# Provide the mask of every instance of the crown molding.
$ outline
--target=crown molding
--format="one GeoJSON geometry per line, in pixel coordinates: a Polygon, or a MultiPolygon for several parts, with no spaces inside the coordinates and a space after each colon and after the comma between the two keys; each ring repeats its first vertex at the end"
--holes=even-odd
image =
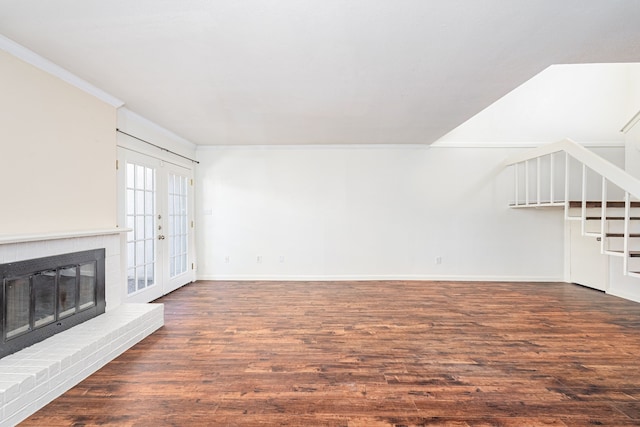
{"type": "Polygon", "coordinates": [[[271,150],[316,150],[320,149],[325,150],[359,150],[392,149],[423,150],[429,149],[429,144],[404,144],[400,143],[398,144],[297,144],[263,144],[259,145],[250,144],[202,145],[197,145],[197,151],[233,150],[234,149],[262,151],[271,150]]]}
{"type": "Polygon", "coordinates": [[[67,70],[44,58],[32,51],[4,36],[0,35],[0,49],[37,68],[66,82],[83,91],[116,108],[123,106],[124,102],[100,89],[67,70]]]}
{"type": "MultiPolygon", "coordinates": [[[[125,120],[130,120],[139,124],[145,127],[149,130],[157,133],[189,149],[194,150],[198,147],[198,145],[152,121],[145,117],[123,106],[118,111],[125,120]]],[[[123,123],[121,127],[123,130],[127,128],[127,123],[123,123]]]]}
{"type": "MultiPolygon", "coordinates": [[[[550,143],[549,141],[531,142],[461,142],[450,141],[452,142],[436,142],[430,146],[434,148],[536,148],[550,143]]],[[[625,147],[624,141],[580,141],[579,144],[586,147],[597,148],[625,147]]]]}
{"type": "MultiPolygon", "coordinates": [[[[550,143],[549,142],[498,142],[494,143],[486,142],[437,142],[429,145],[427,144],[329,144],[323,145],[319,144],[281,145],[276,144],[270,145],[197,145],[197,152],[221,150],[253,150],[257,151],[274,150],[343,150],[347,149],[351,150],[358,149],[364,150],[387,149],[394,150],[405,149],[410,150],[445,149],[465,148],[470,149],[529,149],[549,144],[550,143]]],[[[580,145],[592,148],[617,148],[626,146],[623,141],[581,141],[580,145]]]]}

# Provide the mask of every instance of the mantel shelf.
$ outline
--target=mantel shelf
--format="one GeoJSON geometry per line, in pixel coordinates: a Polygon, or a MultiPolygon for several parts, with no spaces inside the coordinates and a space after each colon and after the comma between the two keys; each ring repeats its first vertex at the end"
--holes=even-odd
{"type": "Polygon", "coordinates": [[[98,229],[58,232],[46,233],[20,234],[0,234],[0,244],[7,244],[29,242],[44,241],[62,239],[97,236],[125,233],[132,230],[128,228],[116,228],[98,229]]]}

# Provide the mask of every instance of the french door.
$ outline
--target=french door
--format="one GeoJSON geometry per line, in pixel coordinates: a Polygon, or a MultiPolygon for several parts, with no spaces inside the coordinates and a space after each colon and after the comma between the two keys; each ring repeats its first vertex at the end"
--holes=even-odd
{"type": "Polygon", "coordinates": [[[193,232],[192,213],[192,170],[119,147],[119,175],[121,223],[130,230],[126,235],[123,251],[126,259],[124,267],[126,273],[125,302],[150,302],[194,280],[192,253],[193,232]]]}

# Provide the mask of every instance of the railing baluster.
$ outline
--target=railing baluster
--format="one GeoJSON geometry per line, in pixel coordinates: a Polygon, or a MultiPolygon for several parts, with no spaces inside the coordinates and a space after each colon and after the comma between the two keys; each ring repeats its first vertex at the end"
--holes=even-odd
{"type": "Polygon", "coordinates": [[[537,204],[540,205],[541,201],[541,179],[540,174],[541,176],[541,162],[540,157],[536,157],[536,194],[537,204]]]}
{"type": "Polygon", "coordinates": [[[525,161],[525,205],[529,204],[529,160],[525,161]]]}
{"type": "Polygon", "coordinates": [[[516,163],[514,164],[515,178],[515,195],[514,206],[518,206],[519,204],[519,167],[520,163],[516,163]]]}
{"type": "Polygon", "coordinates": [[[555,156],[554,152],[549,154],[550,172],[550,176],[549,180],[550,182],[549,195],[550,199],[549,200],[551,204],[555,203],[554,186],[555,175],[554,172],[554,160],[555,156]]]}
{"type": "Polygon", "coordinates": [[[602,185],[601,220],[600,228],[601,244],[601,253],[605,253],[605,235],[606,230],[607,200],[607,184],[606,179],[603,175],[602,180],[602,185]]]}
{"type": "Polygon", "coordinates": [[[629,242],[630,214],[630,193],[627,191],[625,191],[625,212],[624,227],[623,250],[623,274],[626,275],[628,274],[629,242]]]}
{"type": "Polygon", "coordinates": [[[565,209],[565,220],[569,220],[569,189],[570,181],[569,177],[570,165],[570,159],[569,154],[565,152],[565,190],[564,195],[565,209]]]}
{"type": "Polygon", "coordinates": [[[587,175],[586,170],[586,166],[583,162],[582,167],[582,197],[581,202],[582,200],[581,207],[581,234],[585,236],[586,209],[586,194],[587,186],[586,177],[587,175]]]}

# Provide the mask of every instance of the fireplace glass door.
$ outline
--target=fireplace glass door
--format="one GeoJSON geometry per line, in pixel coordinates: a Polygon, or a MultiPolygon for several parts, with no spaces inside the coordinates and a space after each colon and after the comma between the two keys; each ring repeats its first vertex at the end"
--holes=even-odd
{"type": "Polygon", "coordinates": [[[46,269],[24,276],[5,279],[5,288],[6,308],[5,318],[6,326],[4,339],[11,339],[33,330],[39,329],[45,326],[96,306],[96,294],[97,290],[96,273],[96,262],[91,262],[53,269],[46,269]]]}
{"type": "Polygon", "coordinates": [[[56,333],[83,322],[104,312],[105,306],[104,271],[105,249],[101,248],[0,264],[0,342],[0,358],[44,339],[56,333]]]}

